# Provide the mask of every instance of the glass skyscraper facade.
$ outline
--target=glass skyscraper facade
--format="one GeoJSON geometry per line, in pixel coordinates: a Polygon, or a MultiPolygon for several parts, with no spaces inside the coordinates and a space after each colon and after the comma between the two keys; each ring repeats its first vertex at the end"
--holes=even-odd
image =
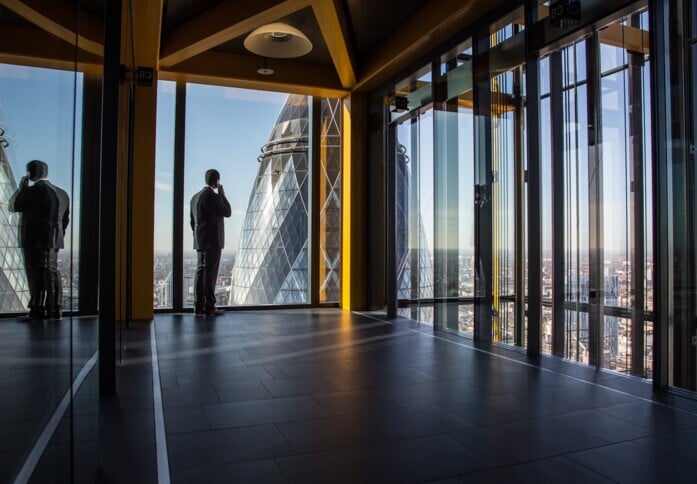
{"type": "MultiPolygon", "coordinates": [[[[258,171],[254,182],[241,232],[239,249],[232,272],[230,298],[230,305],[298,304],[307,303],[310,283],[308,259],[309,245],[310,187],[311,179],[309,159],[310,120],[308,96],[289,95],[270,134],[268,142],[261,148],[258,171]]],[[[324,300],[337,300],[339,287],[340,233],[340,129],[338,100],[324,100],[321,104],[320,176],[321,206],[320,210],[321,238],[324,243],[320,245],[320,290],[324,300]]]]}
{"type": "Polygon", "coordinates": [[[0,312],[19,312],[25,310],[29,300],[29,292],[23,264],[23,256],[21,250],[18,246],[17,232],[20,215],[9,211],[8,202],[17,188],[13,172],[5,151],[8,143],[0,127],[0,259],[1,263],[0,270],[0,312]]]}

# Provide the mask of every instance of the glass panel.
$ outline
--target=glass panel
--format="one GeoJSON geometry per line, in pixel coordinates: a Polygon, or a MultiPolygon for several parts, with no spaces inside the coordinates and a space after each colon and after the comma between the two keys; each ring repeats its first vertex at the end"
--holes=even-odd
{"type": "Polygon", "coordinates": [[[412,75],[396,84],[395,88],[391,94],[393,102],[391,109],[391,120],[394,121],[398,119],[408,112],[425,106],[432,101],[432,87],[431,70],[430,65],[426,65],[412,75]],[[407,107],[396,105],[396,98],[405,98],[407,102],[407,107]]]}
{"type": "Polygon", "coordinates": [[[471,40],[458,47],[452,58],[446,58],[444,64],[444,74],[449,95],[452,91],[463,90],[452,98],[439,104],[435,116],[436,141],[435,146],[436,163],[435,168],[435,254],[434,261],[435,297],[441,302],[436,305],[435,317],[439,327],[472,333],[473,325],[462,325],[461,312],[456,303],[442,301],[474,296],[474,133],[471,46],[471,40]]]}
{"type": "Polygon", "coordinates": [[[643,313],[652,300],[647,299],[647,274],[652,265],[652,239],[650,210],[652,205],[651,176],[647,177],[647,168],[651,166],[650,123],[651,118],[648,69],[648,31],[642,29],[643,13],[635,13],[601,31],[601,66],[611,64],[614,70],[602,75],[600,100],[602,121],[603,229],[605,257],[604,282],[604,306],[626,308],[634,311],[633,317],[604,316],[602,367],[646,377],[644,352],[651,348],[647,340],[643,313]]]}
{"type": "Polygon", "coordinates": [[[522,162],[524,155],[522,142],[523,134],[522,107],[520,103],[522,85],[524,81],[522,68],[516,68],[494,77],[491,81],[492,171],[493,175],[492,192],[493,229],[492,234],[493,268],[493,305],[494,309],[493,328],[494,341],[514,344],[514,339],[515,305],[503,303],[501,297],[515,296],[516,268],[516,195],[521,175],[515,170],[522,170],[522,162]]]}
{"type": "MultiPolygon", "coordinates": [[[[553,292],[553,270],[552,263],[553,259],[552,238],[552,166],[551,143],[551,121],[550,100],[548,96],[541,99],[540,124],[540,156],[542,184],[542,216],[539,222],[542,238],[542,303],[551,305],[553,292]]],[[[546,354],[552,354],[552,307],[543,306],[541,330],[542,340],[542,352],[546,354]]],[[[547,71],[547,78],[550,72],[547,71]]],[[[546,83],[549,84],[549,78],[546,83]]]]}
{"type": "Polygon", "coordinates": [[[429,110],[396,125],[396,174],[397,247],[398,265],[397,280],[398,300],[419,304],[425,299],[432,299],[434,295],[433,261],[432,252],[434,239],[433,226],[433,111],[429,110]]]}
{"type": "MultiPolygon", "coordinates": [[[[0,26],[5,38],[14,43],[5,54],[21,45],[21,55],[4,55],[3,59],[32,65],[0,64],[0,313],[5,316],[0,323],[0,482],[94,482],[96,477],[98,416],[97,399],[98,371],[94,370],[99,327],[93,317],[73,318],[80,309],[80,259],[81,221],[94,215],[89,209],[99,205],[90,197],[94,190],[82,190],[82,176],[99,162],[99,63],[80,65],[91,73],[77,72],[77,49],[29,22],[17,13],[21,8],[3,5],[0,26]],[[80,447],[75,444],[72,436],[80,436],[80,447]],[[83,171],[82,156],[89,162],[83,171]]],[[[62,7],[67,19],[78,17],[69,3],[62,7]]],[[[89,187],[97,181],[87,178],[85,186],[89,187]]],[[[95,55],[88,62],[99,61],[95,55]]],[[[43,14],[40,4],[37,15],[43,14]]],[[[86,266],[94,261],[83,260],[86,266]]]]}
{"type": "MultiPolygon", "coordinates": [[[[183,217],[187,227],[190,220],[189,200],[204,187],[204,172],[213,167],[221,173],[221,182],[231,206],[232,217],[225,219],[225,247],[222,252],[215,293],[218,305],[296,304],[309,302],[308,288],[309,176],[308,149],[309,123],[308,97],[213,86],[189,84],[187,88],[187,107],[185,169],[185,204],[183,217]]],[[[193,249],[193,233],[185,237],[184,284],[184,301],[187,306],[193,305],[196,258],[193,249]]]]}
{"type": "Polygon", "coordinates": [[[631,373],[632,331],[631,319],[605,315],[604,320],[604,344],[603,367],[620,372],[631,373]]]}
{"type": "Polygon", "coordinates": [[[342,117],[341,108],[341,100],[324,98],[320,100],[321,114],[320,165],[321,169],[319,185],[320,226],[319,230],[320,246],[319,263],[320,273],[319,302],[339,302],[340,278],[341,224],[341,156],[342,152],[341,141],[341,121],[342,117]]]}
{"type": "Polygon", "coordinates": [[[668,367],[668,384],[697,393],[697,305],[695,299],[697,276],[697,198],[694,193],[697,183],[694,166],[697,159],[697,7],[694,2],[684,1],[672,4],[663,27],[670,36],[670,42],[664,51],[656,54],[666,56],[665,69],[674,74],[665,87],[665,96],[660,99],[667,104],[665,111],[671,115],[671,129],[665,131],[669,136],[664,154],[667,165],[666,185],[662,179],[655,180],[667,194],[665,206],[657,206],[664,199],[656,200],[656,207],[669,230],[665,237],[668,247],[668,254],[661,259],[664,269],[657,265],[655,275],[659,282],[670,288],[669,302],[662,304],[661,318],[665,318],[667,308],[671,309],[668,330],[662,330],[662,321],[656,321],[656,329],[662,337],[669,338],[669,342],[656,350],[668,348],[669,356],[660,355],[660,361],[668,367]]]}
{"type": "Polygon", "coordinates": [[[158,86],[156,140],[156,153],[154,235],[154,264],[153,303],[155,308],[172,308],[172,300],[173,240],[172,242],[173,220],[174,131],[176,96],[176,83],[171,81],[158,81],[158,86]]]}

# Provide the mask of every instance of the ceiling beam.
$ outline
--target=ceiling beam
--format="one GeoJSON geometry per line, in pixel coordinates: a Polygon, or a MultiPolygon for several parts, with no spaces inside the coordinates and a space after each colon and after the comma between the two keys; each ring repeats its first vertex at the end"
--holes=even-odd
{"type": "Polygon", "coordinates": [[[355,59],[348,31],[345,15],[340,0],[312,0],[312,8],[343,87],[350,89],[356,85],[355,59]]]}
{"type": "Polygon", "coordinates": [[[102,58],[96,55],[88,53],[78,49],[73,45],[63,41],[37,27],[12,25],[3,25],[0,31],[0,62],[24,66],[84,72],[98,74],[102,72],[102,58]]]}
{"type": "Polygon", "coordinates": [[[160,58],[160,67],[170,67],[197,55],[212,49],[224,43],[247,33],[265,24],[273,22],[283,17],[309,6],[310,0],[258,0],[241,2],[237,0],[226,0],[172,29],[163,42],[160,58]]]}
{"type": "Polygon", "coordinates": [[[637,53],[646,54],[650,54],[649,41],[649,32],[636,27],[628,26],[624,26],[617,23],[614,23],[600,30],[599,35],[601,44],[609,45],[637,53]]]}
{"type": "Polygon", "coordinates": [[[259,57],[218,51],[209,51],[171,67],[160,69],[159,79],[228,86],[317,96],[341,98],[347,95],[348,91],[343,88],[333,67],[329,66],[286,60],[270,60],[268,66],[276,72],[270,76],[263,76],[257,73],[260,63],[259,57]]]}
{"type": "Polygon", "coordinates": [[[134,7],[134,14],[132,19],[130,13],[129,2],[124,2],[123,7],[122,38],[122,62],[126,65],[145,66],[157,69],[159,60],[161,31],[164,0],[140,0],[134,7]],[[135,48],[131,49],[131,39],[135,44],[135,48]],[[133,52],[136,59],[131,59],[133,52]]]}
{"type": "Polygon", "coordinates": [[[75,3],[62,0],[52,0],[48,1],[36,0],[0,0],[0,4],[47,32],[92,54],[103,56],[103,40],[104,34],[103,23],[97,16],[77,7],[75,3]]]}
{"type": "Polygon", "coordinates": [[[362,70],[362,74],[356,86],[359,91],[372,90],[396,75],[406,66],[424,56],[430,51],[502,4],[506,0],[432,0],[425,3],[367,57],[362,70]]]}

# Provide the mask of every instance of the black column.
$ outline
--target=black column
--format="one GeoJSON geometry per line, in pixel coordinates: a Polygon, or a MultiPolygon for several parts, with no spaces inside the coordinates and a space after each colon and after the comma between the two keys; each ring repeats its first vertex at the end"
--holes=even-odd
{"type": "MultiPolygon", "coordinates": [[[[645,343],[644,316],[645,298],[644,294],[645,268],[645,247],[644,234],[645,230],[644,215],[644,128],[643,83],[642,77],[643,61],[643,53],[630,53],[628,55],[629,66],[628,71],[629,99],[629,133],[631,141],[631,195],[630,204],[631,208],[632,260],[632,291],[633,295],[631,333],[632,343],[631,374],[644,377],[644,355],[645,343]]],[[[637,27],[636,20],[636,14],[632,23],[637,27]]]]}
{"type": "Polygon", "coordinates": [[[172,252],[173,256],[172,289],[172,306],[174,311],[181,311],[183,307],[183,249],[185,226],[187,233],[191,233],[187,220],[183,219],[184,209],[184,174],[185,152],[186,118],[186,82],[177,81],[176,87],[174,142],[173,205],[173,242],[172,252]]]}
{"type": "Polygon", "coordinates": [[[102,127],[100,199],[99,250],[99,377],[100,396],[113,396],[115,389],[115,287],[116,266],[115,262],[116,248],[116,201],[117,157],[119,144],[118,133],[120,66],[121,20],[122,4],[121,0],[107,0],[105,8],[104,75],[102,98],[102,127]]]}
{"type": "Polygon", "coordinates": [[[552,355],[564,357],[564,335],[565,317],[564,302],[566,298],[564,290],[564,262],[565,256],[564,235],[564,143],[563,74],[562,51],[556,51],[550,55],[550,92],[551,124],[552,206],[552,292],[553,299],[552,314],[552,355]]]}
{"type": "Polygon", "coordinates": [[[538,0],[527,0],[525,13],[527,53],[526,68],[527,146],[527,182],[528,190],[527,194],[528,226],[528,330],[527,339],[528,353],[533,356],[541,354],[541,322],[542,246],[541,227],[542,213],[541,209],[542,203],[540,157],[540,109],[539,68],[538,54],[529,50],[532,43],[530,36],[537,18],[538,0]]]}
{"type": "Polygon", "coordinates": [[[383,107],[386,128],[385,139],[386,150],[384,155],[385,163],[385,190],[386,196],[385,225],[387,232],[385,248],[386,256],[385,270],[387,278],[386,283],[386,311],[388,317],[396,317],[397,313],[398,285],[398,246],[397,242],[399,230],[397,216],[397,163],[399,162],[396,151],[398,146],[395,123],[387,124],[388,117],[387,107],[383,107]]]}
{"type": "Polygon", "coordinates": [[[519,347],[524,345],[523,337],[525,302],[524,296],[525,286],[524,276],[525,272],[525,214],[524,177],[525,155],[523,147],[524,127],[524,114],[525,107],[522,94],[522,73],[520,68],[516,68],[513,72],[514,114],[514,154],[515,228],[515,285],[514,344],[519,347]]]}
{"type": "Polygon", "coordinates": [[[98,313],[98,296],[99,278],[92,262],[99,260],[99,218],[101,133],[99,122],[94,121],[101,119],[101,105],[102,81],[99,76],[84,73],[83,90],[82,142],[81,151],[82,160],[81,181],[80,218],[79,238],[80,242],[79,265],[79,313],[93,315],[98,313]]]}
{"type": "Polygon", "coordinates": [[[313,96],[310,100],[310,137],[308,145],[310,146],[310,158],[309,162],[311,179],[310,192],[310,210],[309,219],[310,223],[309,244],[309,267],[310,271],[309,278],[309,301],[312,306],[319,306],[320,280],[319,261],[321,257],[320,248],[320,222],[321,200],[319,199],[320,183],[323,183],[320,153],[321,145],[321,99],[313,96]]]}
{"type": "Polygon", "coordinates": [[[589,248],[590,252],[589,275],[589,301],[590,305],[588,322],[589,342],[589,364],[600,367],[602,363],[604,320],[604,253],[603,226],[603,184],[602,161],[602,121],[600,100],[601,92],[600,69],[600,53],[599,33],[595,31],[586,42],[586,60],[588,91],[587,99],[588,125],[589,229],[589,248]]]}
{"type": "Polygon", "coordinates": [[[474,339],[478,341],[490,342],[492,338],[492,300],[493,282],[492,265],[493,261],[492,246],[492,180],[491,83],[489,68],[489,33],[485,32],[475,37],[473,48],[474,54],[474,125],[475,147],[475,314],[474,339]]]}
{"type": "Polygon", "coordinates": [[[650,43],[652,51],[656,54],[652,61],[651,77],[652,107],[652,176],[653,180],[652,195],[654,203],[653,219],[654,273],[653,281],[655,322],[653,343],[654,351],[654,389],[659,390],[666,390],[670,383],[670,342],[669,321],[673,321],[674,313],[670,289],[673,274],[672,239],[672,229],[673,213],[670,198],[671,161],[672,157],[671,147],[672,127],[670,121],[672,117],[670,98],[670,31],[668,2],[663,0],[649,1],[650,33],[650,43]]]}

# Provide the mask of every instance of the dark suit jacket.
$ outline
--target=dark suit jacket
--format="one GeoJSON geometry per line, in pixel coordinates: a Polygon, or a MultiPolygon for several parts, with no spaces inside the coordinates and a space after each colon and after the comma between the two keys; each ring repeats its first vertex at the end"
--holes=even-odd
{"type": "Polygon", "coordinates": [[[231,206],[225,197],[217,194],[211,187],[207,186],[192,197],[190,204],[190,219],[191,227],[194,232],[194,250],[201,250],[224,248],[224,222],[223,217],[231,217],[231,206]]]}
{"type": "Polygon", "coordinates": [[[50,249],[59,249],[64,247],[64,235],[69,222],[69,197],[65,191],[45,180],[40,180],[29,187],[19,188],[11,197],[9,205],[10,211],[21,213],[20,230],[20,247],[25,248],[50,249]]]}

